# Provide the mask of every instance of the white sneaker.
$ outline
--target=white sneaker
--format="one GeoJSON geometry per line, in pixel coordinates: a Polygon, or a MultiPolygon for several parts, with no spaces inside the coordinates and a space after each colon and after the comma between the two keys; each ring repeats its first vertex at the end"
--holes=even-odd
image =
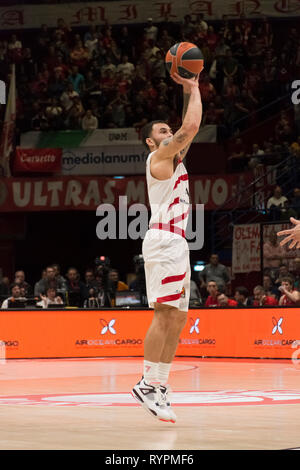
{"type": "Polygon", "coordinates": [[[162,394],[159,385],[156,388],[154,385],[150,385],[145,382],[143,377],[140,382],[133,388],[131,393],[134,399],[146,410],[153,416],[159,420],[168,422],[172,420],[171,419],[168,409],[163,402],[162,394]]]}
{"type": "Polygon", "coordinates": [[[163,405],[163,406],[168,412],[170,417],[170,421],[173,423],[175,423],[177,419],[177,417],[173,410],[171,406],[170,399],[170,389],[169,385],[164,385],[166,386],[160,385],[160,389],[162,397],[163,405]]]}

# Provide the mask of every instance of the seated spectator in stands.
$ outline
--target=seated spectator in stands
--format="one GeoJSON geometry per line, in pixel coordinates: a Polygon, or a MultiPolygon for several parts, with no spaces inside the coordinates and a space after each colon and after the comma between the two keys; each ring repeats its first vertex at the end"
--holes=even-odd
{"type": "Polygon", "coordinates": [[[265,291],[263,287],[258,285],[253,289],[254,299],[253,306],[274,306],[278,305],[278,300],[273,297],[265,295],[265,291]]]}
{"type": "Polygon", "coordinates": [[[279,289],[282,295],[281,296],[279,300],[279,305],[300,307],[300,294],[299,290],[295,289],[294,282],[293,278],[289,277],[283,277],[281,280],[281,285],[279,289]]]}
{"type": "Polygon", "coordinates": [[[289,269],[287,265],[287,264],[282,263],[279,267],[277,272],[277,276],[275,277],[274,284],[278,289],[281,284],[281,280],[286,277],[290,277],[289,269]]]}
{"type": "Polygon", "coordinates": [[[299,218],[300,216],[300,188],[294,188],[293,192],[293,196],[291,200],[291,206],[295,211],[297,215],[295,217],[299,218]]]}
{"type": "Polygon", "coordinates": [[[300,258],[295,258],[294,263],[293,275],[295,288],[297,288],[299,291],[300,289],[300,258]]]}
{"type": "Polygon", "coordinates": [[[49,123],[49,126],[53,129],[58,129],[63,127],[63,121],[62,116],[63,110],[61,106],[59,106],[58,99],[55,97],[53,97],[50,104],[46,108],[45,114],[48,119],[49,123]]]}
{"type": "Polygon", "coordinates": [[[72,83],[68,83],[67,85],[67,89],[61,94],[60,99],[61,104],[65,112],[68,112],[72,107],[74,103],[74,99],[75,97],[79,97],[79,94],[75,91],[72,83]]]}
{"type": "Polygon", "coordinates": [[[45,295],[48,288],[52,287],[53,288],[58,292],[60,293],[65,291],[66,287],[66,283],[62,280],[58,278],[56,278],[56,273],[53,267],[49,265],[49,266],[46,267],[45,272],[45,277],[40,280],[35,286],[34,291],[34,295],[36,296],[45,295]]]}
{"type": "Polygon", "coordinates": [[[84,90],[85,83],[85,79],[83,75],[80,73],[79,72],[79,67],[74,65],[68,78],[68,81],[72,83],[74,91],[81,95],[84,90]]]}
{"type": "Polygon", "coordinates": [[[249,298],[249,292],[247,288],[242,286],[240,287],[235,288],[235,292],[234,297],[238,307],[249,307],[253,305],[253,300],[250,296],[249,298]]]}
{"type": "Polygon", "coordinates": [[[246,156],[249,158],[248,165],[250,169],[252,169],[258,164],[262,163],[262,159],[264,154],[264,150],[260,148],[260,146],[256,143],[252,145],[252,152],[246,156]]]}
{"type": "Polygon", "coordinates": [[[94,116],[91,110],[87,110],[81,121],[82,129],[87,130],[93,130],[98,128],[98,120],[96,116],[94,116]]]}
{"type": "Polygon", "coordinates": [[[219,288],[225,288],[230,282],[230,278],[226,266],[225,266],[219,262],[219,256],[216,254],[211,254],[209,261],[210,261],[205,267],[199,274],[199,279],[201,284],[200,287],[202,288],[211,281],[215,281],[219,288]]]}
{"type": "Polygon", "coordinates": [[[224,86],[226,87],[228,82],[232,83],[233,85],[233,81],[236,77],[238,72],[238,62],[233,56],[231,49],[226,50],[226,56],[224,60],[223,70],[224,76],[224,86]]]}
{"type": "Polygon", "coordinates": [[[32,289],[29,283],[26,282],[25,278],[25,274],[23,270],[19,270],[15,272],[14,283],[14,285],[19,285],[20,289],[24,289],[24,296],[27,297],[31,295],[32,293],[32,289]]]}
{"type": "Polygon", "coordinates": [[[91,289],[97,289],[98,284],[95,278],[94,270],[92,268],[90,269],[86,269],[85,273],[84,274],[84,278],[85,286],[88,291],[91,289]]]}
{"type": "Polygon", "coordinates": [[[216,282],[214,281],[209,281],[208,280],[206,289],[209,294],[205,302],[205,307],[216,307],[220,306],[219,302],[218,301],[218,295],[220,294],[218,286],[216,282]]]}
{"type": "Polygon", "coordinates": [[[86,308],[99,308],[103,306],[98,296],[97,295],[97,290],[94,288],[90,288],[88,291],[88,298],[84,300],[84,304],[83,307],[86,308]]]}
{"type": "Polygon", "coordinates": [[[2,309],[13,308],[13,303],[16,299],[18,301],[21,300],[26,300],[26,298],[22,297],[21,289],[19,285],[17,284],[13,284],[11,287],[11,296],[4,300],[1,306],[2,309]]]}
{"type": "Polygon", "coordinates": [[[2,277],[0,281],[0,306],[5,297],[7,297],[9,293],[9,285],[4,282],[4,278],[2,277]]]}
{"type": "Polygon", "coordinates": [[[86,287],[84,283],[80,279],[78,270],[74,267],[70,267],[67,272],[66,279],[67,277],[66,286],[67,289],[66,294],[66,305],[68,306],[83,307],[85,301],[88,297],[88,292],[86,287]]]}
{"type": "Polygon", "coordinates": [[[62,306],[63,305],[63,301],[61,297],[62,296],[57,295],[56,291],[55,289],[50,287],[46,291],[46,295],[41,294],[40,297],[41,297],[41,301],[37,302],[36,305],[37,306],[44,308],[48,308],[49,304],[53,305],[54,304],[62,306]]]}
{"type": "Polygon", "coordinates": [[[135,69],[135,67],[133,63],[129,62],[129,59],[127,55],[123,55],[122,58],[121,63],[117,65],[116,70],[116,72],[123,72],[124,75],[130,78],[133,76],[135,69]]]}
{"type": "Polygon", "coordinates": [[[59,264],[54,263],[52,265],[53,270],[54,268],[55,278],[59,286],[57,292],[59,294],[65,293],[66,289],[66,279],[61,274],[61,269],[59,264]]]}
{"type": "Polygon", "coordinates": [[[267,274],[264,274],[263,279],[263,285],[266,295],[269,296],[279,299],[280,295],[280,291],[278,289],[273,283],[273,281],[271,275],[267,274]]]}
{"type": "Polygon", "coordinates": [[[118,291],[129,290],[129,288],[127,284],[122,281],[119,280],[119,273],[117,269],[110,269],[108,275],[108,281],[109,285],[114,291],[118,291]]]}
{"type": "Polygon", "coordinates": [[[284,247],[280,246],[278,238],[275,230],[272,230],[269,235],[268,239],[266,241],[263,245],[263,262],[264,268],[268,268],[277,269],[282,264],[282,260],[284,259],[286,255],[284,247]]]}
{"type": "Polygon", "coordinates": [[[217,298],[218,302],[221,307],[236,307],[238,306],[238,302],[235,300],[231,299],[228,297],[223,293],[222,293],[217,296],[217,298]]]}
{"type": "Polygon", "coordinates": [[[273,196],[268,199],[267,204],[267,208],[270,212],[271,219],[274,220],[280,220],[284,217],[286,217],[286,204],[288,203],[288,199],[282,194],[282,190],[280,186],[276,186],[273,192],[273,196]]]}
{"type": "Polygon", "coordinates": [[[189,305],[190,307],[194,307],[201,306],[203,303],[200,292],[197,285],[195,281],[191,279],[190,282],[190,294],[189,305]]]}
{"type": "Polygon", "coordinates": [[[89,52],[87,48],[83,46],[83,44],[81,40],[79,40],[71,51],[70,54],[71,63],[74,65],[78,66],[79,70],[84,70],[88,63],[89,58],[89,52]]]}
{"type": "Polygon", "coordinates": [[[224,109],[217,109],[214,102],[209,102],[208,107],[205,112],[204,110],[203,119],[203,125],[218,125],[222,122],[224,113],[224,109]]]}

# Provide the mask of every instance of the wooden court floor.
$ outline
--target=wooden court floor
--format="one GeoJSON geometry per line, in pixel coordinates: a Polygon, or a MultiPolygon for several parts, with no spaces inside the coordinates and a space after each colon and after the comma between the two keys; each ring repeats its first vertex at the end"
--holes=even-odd
{"type": "Polygon", "coordinates": [[[90,359],[22,360],[7,360],[0,364],[0,450],[99,450],[179,450],[191,449],[204,450],[280,450],[300,447],[300,367],[290,361],[232,360],[220,360],[192,358],[176,358],[171,371],[170,382],[173,392],[174,409],[178,417],[177,424],[156,421],[133,400],[130,394],[131,387],[141,378],[142,358],[94,358],[90,359]]]}

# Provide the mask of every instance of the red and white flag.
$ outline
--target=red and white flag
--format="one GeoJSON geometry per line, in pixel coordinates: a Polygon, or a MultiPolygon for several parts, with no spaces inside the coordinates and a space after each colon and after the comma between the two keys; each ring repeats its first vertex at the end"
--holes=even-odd
{"type": "Polygon", "coordinates": [[[0,144],[0,176],[4,176],[6,177],[11,176],[10,167],[10,158],[13,150],[14,142],[14,137],[16,118],[16,87],[15,68],[15,64],[13,64],[12,67],[10,84],[5,114],[4,122],[0,144]]]}

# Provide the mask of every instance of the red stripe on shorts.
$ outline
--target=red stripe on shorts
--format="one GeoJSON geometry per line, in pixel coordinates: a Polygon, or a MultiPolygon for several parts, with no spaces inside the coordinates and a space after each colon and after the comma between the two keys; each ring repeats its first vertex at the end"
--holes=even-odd
{"type": "Polygon", "coordinates": [[[186,275],[186,273],[179,275],[169,276],[163,279],[162,279],[161,283],[164,284],[172,282],[174,282],[178,281],[183,280],[186,275]]]}
{"type": "Polygon", "coordinates": [[[157,303],[161,303],[169,301],[172,301],[180,299],[181,295],[181,293],[177,294],[174,294],[161,297],[157,298],[156,301],[157,303]]]}
{"type": "Polygon", "coordinates": [[[150,229],[157,229],[167,231],[180,235],[184,238],[185,238],[185,231],[176,226],[169,224],[171,223],[166,224],[160,223],[155,223],[149,226],[150,229]]]}
{"type": "Polygon", "coordinates": [[[184,174],[184,175],[179,176],[174,185],[173,190],[175,190],[181,181],[187,181],[188,179],[188,174],[184,174]]]}

